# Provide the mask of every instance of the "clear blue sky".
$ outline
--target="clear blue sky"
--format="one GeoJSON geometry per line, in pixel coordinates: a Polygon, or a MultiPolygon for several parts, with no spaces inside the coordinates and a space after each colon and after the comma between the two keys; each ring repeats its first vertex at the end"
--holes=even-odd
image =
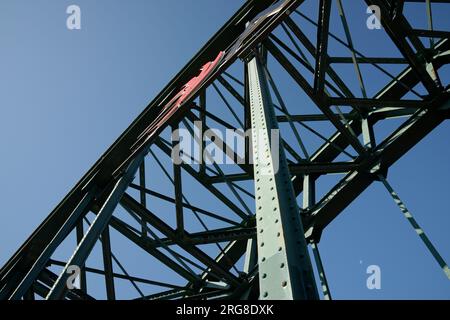
{"type": "MultiPolygon", "coordinates": [[[[176,73],[242,4],[240,0],[135,0],[129,1],[1,0],[0,5],[0,146],[2,150],[0,177],[0,266],[6,261],[100,156],[176,73]],[[82,31],[69,31],[66,27],[66,7],[74,2],[82,9],[82,31]]],[[[325,230],[320,247],[333,295],[339,299],[383,299],[450,298],[450,283],[381,185],[374,184],[325,230]],[[366,266],[377,264],[382,268],[382,289],[371,291],[366,288],[366,266]]],[[[391,168],[389,179],[446,260],[450,262],[450,215],[448,199],[450,152],[448,146],[450,127],[446,122],[391,168]]],[[[391,48],[378,31],[368,32],[365,26],[366,13],[363,6],[344,0],[356,43],[367,56],[379,55],[391,48]]],[[[426,28],[424,5],[414,5],[408,13],[421,28],[426,28]]],[[[435,21],[442,29],[450,29],[447,7],[437,6],[435,21]]],[[[144,267],[129,253],[124,253],[123,260],[138,272],[144,267]]],[[[342,36],[339,20],[333,18],[333,31],[342,36]]],[[[368,83],[385,82],[367,71],[368,83]]],[[[342,55],[346,52],[331,43],[331,49],[342,55]]],[[[286,100],[295,103],[296,96],[292,93],[286,100]]],[[[348,83],[357,93],[357,82],[348,83]]],[[[449,84],[448,73],[443,81],[449,84]]]]}

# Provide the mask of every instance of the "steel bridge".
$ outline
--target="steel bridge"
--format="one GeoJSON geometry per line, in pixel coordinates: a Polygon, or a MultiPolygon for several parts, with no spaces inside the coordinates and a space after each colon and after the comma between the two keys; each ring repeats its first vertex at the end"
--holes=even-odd
{"type": "Polygon", "coordinates": [[[449,86],[441,81],[444,68],[450,61],[450,31],[434,29],[432,5],[450,6],[450,1],[362,0],[364,7],[377,6],[383,33],[395,50],[380,53],[375,47],[367,57],[355,46],[343,0],[289,0],[269,1],[248,0],[238,11],[185,66],[81,179],[2,268],[0,272],[0,299],[62,299],[77,300],[96,299],[89,280],[93,274],[101,277],[107,299],[121,299],[118,281],[129,282],[138,299],[331,299],[331,294],[320,257],[318,245],[325,228],[374,182],[382,183],[444,272],[450,279],[450,269],[388,181],[388,169],[420,141],[450,116],[449,86]],[[172,161],[172,155],[181,152],[169,133],[178,128],[189,131],[205,158],[212,158],[211,145],[235,160],[233,164],[221,165],[183,152],[181,164],[172,161]],[[127,271],[114,246],[117,237],[131,249],[138,248],[150,258],[149,268],[162,271],[151,274],[151,279],[134,276],[127,271]],[[210,128],[251,130],[241,154],[226,141],[211,132],[210,128]],[[421,3],[428,18],[428,29],[417,29],[404,13],[404,8],[414,2],[421,3]],[[316,197],[316,188],[329,174],[339,178],[323,197],[316,197]],[[393,118],[401,120],[398,125],[380,139],[376,129],[393,118]],[[365,79],[363,69],[369,67],[387,80],[381,85],[365,79]],[[334,13],[342,25],[345,37],[338,37],[329,26],[334,13]],[[79,268],[79,283],[76,287],[67,286],[75,266],[79,268]],[[280,131],[279,149],[274,153],[270,143],[276,140],[271,134],[280,131]],[[302,8],[308,5],[316,6],[316,14],[308,17],[302,8]],[[100,269],[88,266],[94,255],[102,262],[100,269]],[[57,254],[62,247],[71,248],[63,261],[57,254]],[[170,190],[160,187],[160,178],[170,182],[170,190]],[[337,56],[335,46],[341,46],[347,54],[337,56]],[[358,91],[348,84],[356,78],[358,91]],[[351,72],[342,72],[342,65],[350,67],[351,72]]]}

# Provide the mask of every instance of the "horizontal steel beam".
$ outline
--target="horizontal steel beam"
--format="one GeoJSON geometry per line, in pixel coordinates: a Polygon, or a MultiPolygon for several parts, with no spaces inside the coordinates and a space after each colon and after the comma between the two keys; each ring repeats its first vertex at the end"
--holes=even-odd
{"type": "MultiPolygon", "coordinates": [[[[240,227],[242,228],[232,228],[220,229],[202,232],[194,233],[185,233],[183,240],[186,244],[197,245],[201,245],[214,243],[227,242],[239,240],[246,240],[252,238],[256,236],[256,228],[240,227]]],[[[154,241],[154,246],[157,247],[165,245],[169,246],[172,245],[176,245],[177,243],[174,239],[170,238],[164,238],[159,241],[154,241]]]]}
{"type": "Polygon", "coordinates": [[[330,98],[330,104],[340,106],[349,106],[361,108],[367,108],[370,110],[377,108],[386,107],[394,107],[417,108],[421,108],[426,105],[426,101],[416,100],[395,100],[387,101],[389,100],[369,99],[347,98],[330,98]]]}
{"type": "Polygon", "coordinates": [[[357,169],[360,167],[360,163],[356,162],[344,162],[326,163],[322,163],[306,162],[303,164],[290,164],[289,169],[291,175],[298,175],[321,174],[346,173],[357,169]]]}
{"type": "MultiPolygon", "coordinates": [[[[402,58],[386,57],[356,57],[355,59],[358,64],[406,64],[408,63],[406,59],[402,58]]],[[[349,57],[330,57],[329,60],[329,64],[352,64],[354,63],[353,58],[349,57]]]]}

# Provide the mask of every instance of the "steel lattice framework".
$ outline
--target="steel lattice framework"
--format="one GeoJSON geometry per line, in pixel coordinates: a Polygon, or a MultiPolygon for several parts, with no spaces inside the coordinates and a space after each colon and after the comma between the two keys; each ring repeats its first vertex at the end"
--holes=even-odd
{"type": "Polygon", "coordinates": [[[344,209],[375,181],[382,181],[449,278],[450,273],[447,265],[387,181],[387,170],[422,139],[450,116],[450,97],[447,85],[440,82],[440,71],[450,60],[450,32],[433,29],[431,3],[446,3],[450,1],[431,1],[373,0],[361,1],[367,6],[378,5],[383,31],[395,49],[394,54],[364,56],[354,45],[342,0],[316,0],[317,16],[308,17],[301,8],[310,1],[292,0],[266,1],[250,0],[234,15],[162,91],[84,176],[0,271],[0,299],[96,299],[89,281],[91,275],[101,276],[107,299],[121,298],[118,281],[128,282],[135,290],[137,299],[319,299],[308,247],[312,249],[325,299],[331,298],[318,249],[322,232],[344,209]],[[210,133],[212,128],[253,130],[253,136],[248,137],[244,152],[245,159],[265,158],[265,169],[246,161],[236,161],[234,165],[207,164],[188,154],[183,156],[198,161],[175,163],[170,159],[177,146],[169,138],[173,128],[186,128],[199,143],[203,155],[212,156],[202,137],[209,134],[210,143],[237,160],[243,158],[227,142],[210,133]],[[130,247],[139,248],[161,271],[150,279],[130,275],[119,258],[114,243],[119,238],[130,247]],[[411,2],[422,2],[428,13],[429,29],[416,29],[403,13],[404,6],[411,2]],[[389,80],[377,89],[364,79],[362,69],[369,66],[389,80]],[[322,198],[316,198],[316,184],[331,173],[340,178],[322,198]],[[280,129],[279,168],[275,168],[274,157],[269,146],[271,129],[280,129]],[[382,139],[375,139],[377,125],[394,118],[403,120],[382,139]],[[334,5],[345,32],[345,38],[337,37],[329,27],[334,5]],[[67,284],[73,265],[81,268],[79,288],[69,288],[67,284]],[[348,56],[335,56],[330,49],[333,44],[344,47],[348,56]],[[287,82],[298,91],[295,99],[286,97],[287,82]],[[361,92],[356,93],[348,84],[355,75],[361,92]],[[89,267],[94,255],[99,256],[101,268],[89,267]],[[65,259],[59,259],[58,250],[66,247],[71,246],[65,259]],[[171,191],[159,187],[162,178],[170,182],[171,191]],[[351,66],[355,72],[338,72],[341,65],[351,66]],[[262,131],[263,142],[256,139],[256,130],[262,131]],[[322,142],[308,144],[308,135],[322,142]],[[194,127],[194,122],[202,124],[200,133],[194,127]],[[200,193],[205,200],[194,204],[200,193]]]}

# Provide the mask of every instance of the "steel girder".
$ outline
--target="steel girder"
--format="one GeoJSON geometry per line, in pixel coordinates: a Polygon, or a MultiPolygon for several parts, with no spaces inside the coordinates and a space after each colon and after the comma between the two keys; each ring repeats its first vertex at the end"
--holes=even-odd
{"type": "Polygon", "coordinates": [[[255,55],[248,58],[248,74],[252,131],[252,145],[254,162],[257,229],[258,233],[258,246],[260,282],[260,299],[290,300],[295,299],[308,300],[317,299],[318,295],[303,229],[298,207],[296,202],[284,149],[275,147],[279,140],[273,136],[273,132],[279,132],[279,127],[275,115],[273,104],[265,74],[265,67],[257,51],[255,55]]]}

